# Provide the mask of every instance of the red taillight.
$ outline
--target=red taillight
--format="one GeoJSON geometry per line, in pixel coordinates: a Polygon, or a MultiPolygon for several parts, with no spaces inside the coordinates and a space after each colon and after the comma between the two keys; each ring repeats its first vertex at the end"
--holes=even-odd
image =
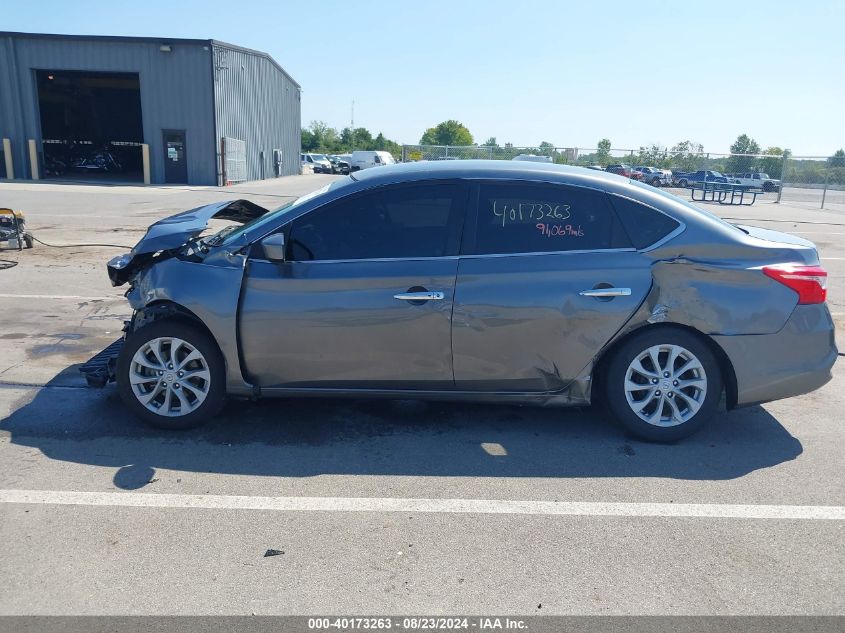
{"type": "Polygon", "coordinates": [[[820,266],[811,266],[796,264],[782,264],[778,265],[768,266],[762,268],[763,273],[769,277],[785,285],[796,292],[799,298],[798,304],[816,304],[825,302],[827,291],[827,272],[820,266]]]}

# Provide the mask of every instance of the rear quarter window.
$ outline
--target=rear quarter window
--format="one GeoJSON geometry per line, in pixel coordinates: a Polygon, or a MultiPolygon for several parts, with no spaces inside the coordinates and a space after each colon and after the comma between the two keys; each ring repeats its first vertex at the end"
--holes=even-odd
{"type": "Polygon", "coordinates": [[[656,210],[634,201],[617,195],[610,195],[609,197],[623,226],[635,248],[640,249],[646,248],[664,238],[680,226],[679,222],[668,216],[656,210]]]}

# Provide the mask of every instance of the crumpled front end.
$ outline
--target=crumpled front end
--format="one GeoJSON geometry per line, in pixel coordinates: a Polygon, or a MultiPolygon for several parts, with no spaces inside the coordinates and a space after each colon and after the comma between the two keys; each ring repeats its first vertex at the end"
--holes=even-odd
{"type": "Polygon", "coordinates": [[[209,221],[213,219],[226,220],[242,224],[246,223],[264,215],[268,210],[247,200],[236,200],[217,203],[182,212],[159,221],[150,226],[145,235],[129,253],[119,255],[108,262],[107,269],[112,286],[120,286],[129,281],[141,270],[154,262],[161,261],[178,255],[189,242],[200,235],[208,226],[209,221]]]}

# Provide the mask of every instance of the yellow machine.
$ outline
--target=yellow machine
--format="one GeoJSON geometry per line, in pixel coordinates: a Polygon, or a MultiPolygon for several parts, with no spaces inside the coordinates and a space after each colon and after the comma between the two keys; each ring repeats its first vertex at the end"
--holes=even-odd
{"type": "Polygon", "coordinates": [[[7,247],[20,250],[24,248],[32,248],[33,244],[33,239],[31,234],[25,230],[25,218],[22,212],[16,212],[11,209],[5,208],[0,208],[0,247],[5,241],[7,247]]]}

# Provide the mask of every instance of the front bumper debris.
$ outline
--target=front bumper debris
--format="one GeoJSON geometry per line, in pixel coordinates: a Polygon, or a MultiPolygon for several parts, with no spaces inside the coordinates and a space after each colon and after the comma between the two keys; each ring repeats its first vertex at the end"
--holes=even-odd
{"type": "Polygon", "coordinates": [[[116,376],[116,368],[117,358],[124,343],[124,339],[120,338],[95,355],[85,363],[79,367],[79,371],[83,374],[89,387],[103,388],[107,383],[115,381],[116,376]]]}

